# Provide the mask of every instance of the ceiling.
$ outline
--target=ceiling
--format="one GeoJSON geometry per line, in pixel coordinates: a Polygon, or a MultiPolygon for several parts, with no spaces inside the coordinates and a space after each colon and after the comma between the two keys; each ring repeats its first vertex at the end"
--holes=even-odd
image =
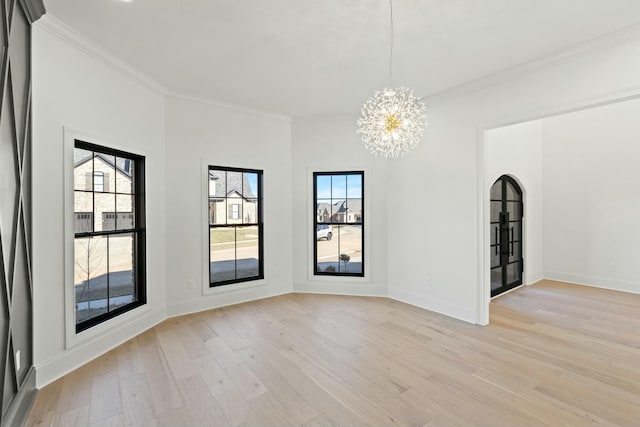
{"type": "MultiPolygon", "coordinates": [[[[45,0],[47,11],[175,92],[292,116],[347,114],[359,112],[361,104],[378,89],[388,84],[388,62],[390,38],[388,0],[131,0],[45,0]]],[[[395,44],[393,66],[393,84],[411,86],[419,96],[426,96],[551,54],[639,23],[640,19],[640,0],[394,0],[395,44]]]]}

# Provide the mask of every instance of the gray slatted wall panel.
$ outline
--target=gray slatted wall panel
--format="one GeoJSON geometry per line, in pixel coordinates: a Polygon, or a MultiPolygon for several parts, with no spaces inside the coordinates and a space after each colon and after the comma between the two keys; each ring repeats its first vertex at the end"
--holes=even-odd
{"type": "Polygon", "coordinates": [[[0,419],[2,426],[22,423],[35,389],[35,379],[33,369],[33,290],[31,276],[31,72],[30,62],[31,42],[31,23],[45,11],[41,1],[21,0],[0,0],[0,213],[0,377],[2,384],[0,391],[1,410],[0,419]],[[15,353],[19,351],[19,362],[15,353]]]}

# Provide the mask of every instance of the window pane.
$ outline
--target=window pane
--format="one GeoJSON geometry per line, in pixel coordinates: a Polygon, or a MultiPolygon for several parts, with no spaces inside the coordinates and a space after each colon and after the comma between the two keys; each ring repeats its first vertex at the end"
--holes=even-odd
{"type": "Polygon", "coordinates": [[[116,198],[115,194],[103,193],[94,193],[94,216],[95,222],[94,227],[94,231],[110,231],[115,229],[116,198]]]}
{"type": "Polygon", "coordinates": [[[93,230],[93,223],[88,221],[93,221],[93,192],[75,191],[74,194],[75,233],[82,232],[89,232],[93,230]],[[80,213],[87,214],[80,217],[80,213]]]}
{"type": "Polygon", "coordinates": [[[348,199],[346,203],[346,222],[353,223],[362,223],[362,199],[348,199]]]}
{"type": "Polygon", "coordinates": [[[330,222],[332,213],[332,204],[330,199],[320,199],[316,204],[316,212],[317,222],[330,222]]]}
{"type": "Polygon", "coordinates": [[[94,153],[94,191],[109,192],[115,192],[115,156],[108,155],[101,153],[94,153]],[[98,189],[101,185],[102,189],[98,189]]]}
{"type": "Polygon", "coordinates": [[[331,175],[316,175],[316,192],[317,190],[316,199],[331,199],[331,175]]]}
{"type": "Polygon", "coordinates": [[[259,274],[259,234],[257,225],[252,227],[237,227],[236,256],[237,261],[236,265],[237,271],[237,278],[244,278],[258,276],[259,274]]]}
{"type": "Polygon", "coordinates": [[[80,322],[97,316],[107,312],[107,241],[106,237],[98,236],[99,237],[76,238],[74,256],[75,262],[74,277],[76,304],[76,322],[80,322]]]}
{"type": "Polygon", "coordinates": [[[235,239],[236,231],[235,227],[227,227],[223,228],[214,228],[210,230],[210,279],[212,283],[226,281],[235,279],[235,239]]]}
{"type": "Polygon", "coordinates": [[[253,198],[257,197],[258,191],[258,174],[254,173],[244,173],[243,190],[243,196],[246,198],[253,198]]]}
{"type": "Polygon", "coordinates": [[[248,200],[244,200],[242,209],[243,215],[243,223],[257,223],[258,221],[257,215],[258,211],[258,201],[255,199],[248,200]]]}
{"type": "Polygon", "coordinates": [[[123,235],[109,236],[109,310],[113,310],[137,300],[135,290],[134,267],[134,234],[125,234],[123,235]]]}
{"type": "Polygon", "coordinates": [[[331,211],[332,215],[331,218],[331,222],[336,223],[341,223],[346,221],[346,205],[345,201],[334,201],[331,211]]]}
{"type": "Polygon", "coordinates": [[[347,177],[344,175],[333,175],[332,178],[332,196],[331,196],[334,201],[345,199],[347,197],[346,193],[347,185],[347,177]]]}
{"type": "Polygon", "coordinates": [[[345,225],[339,227],[339,248],[340,272],[349,273],[362,273],[362,226],[358,225],[345,225]]]}
{"type": "Polygon", "coordinates": [[[241,197],[243,193],[243,172],[233,172],[227,171],[227,180],[226,197],[241,197]]]}
{"type": "Polygon", "coordinates": [[[347,175],[347,197],[350,198],[358,198],[356,199],[362,198],[362,177],[359,175],[347,175]]]}
{"type": "Polygon", "coordinates": [[[316,232],[316,254],[317,258],[316,269],[317,272],[329,272],[327,273],[339,272],[339,240],[338,236],[339,230],[339,226],[326,226],[318,226],[316,232]]]}
{"type": "Polygon", "coordinates": [[[77,190],[92,191],[92,184],[93,164],[92,160],[93,152],[84,149],[74,148],[74,189],[77,190]]]}
{"type": "Polygon", "coordinates": [[[209,178],[210,194],[219,197],[224,197],[227,195],[226,184],[226,171],[220,170],[209,170],[209,178]]]}
{"type": "Polygon", "coordinates": [[[228,209],[227,222],[229,224],[238,224],[242,222],[242,205],[243,199],[239,198],[227,198],[227,205],[228,209]]]}
{"type": "Polygon", "coordinates": [[[227,223],[226,220],[227,217],[226,212],[226,199],[221,199],[211,200],[210,198],[209,207],[209,218],[210,224],[221,224],[223,225],[227,223]]]}
{"type": "Polygon", "coordinates": [[[124,195],[116,195],[116,210],[117,214],[116,219],[115,229],[122,230],[126,230],[134,228],[134,217],[133,212],[134,196],[124,195]]]}
{"type": "Polygon", "coordinates": [[[134,193],[134,189],[133,180],[135,163],[132,159],[116,157],[117,170],[115,178],[116,184],[116,192],[121,193],[130,194],[134,193]]]}

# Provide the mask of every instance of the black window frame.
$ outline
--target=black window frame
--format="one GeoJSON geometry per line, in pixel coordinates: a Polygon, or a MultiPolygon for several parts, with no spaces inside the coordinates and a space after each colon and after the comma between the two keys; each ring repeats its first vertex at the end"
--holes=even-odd
{"type": "Polygon", "coordinates": [[[260,169],[254,169],[231,167],[209,165],[207,171],[207,212],[208,234],[207,238],[208,244],[208,263],[207,268],[208,272],[209,288],[214,288],[222,286],[259,280],[264,279],[264,237],[263,204],[263,181],[264,171],[260,169]],[[237,278],[237,253],[234,259],[236,263],[234,279],[217,281],[212,280],[213,274],[211,270],[211,234],[213,229],[220,228],[230,228],[249,227],[252,226],[257,226],[258,230],[258,251],[259,255],[258,264],[258,274],[254,276],[244,277],[237,278]],[[211,224],[211,201],[215,199],[232,199],[226,194],[212,196],[210,188],[211,184],[211,171],[220,171],[253,174],[257,174],[257,194],[254,196],[257,201],[256,218],[257,222],[254,223],[244,222],[241,205],[238,212],[240,223],[228,224],[229,216],[229,208],[225,206],[225,214],[227,217],[224,224],[211,224]]]}
{"type": "MultiPolygon", "coordinates": [[[[365,277],[365,257],[366,253],[365,248],[365,172],[352,170],[351,171],[313,172],[313,206],[311,211],[314,217],[313,224],[312,236],[313,246],[313,276],[319,276],[357,277],[365,277]],[[361,272],[356,273],[333,271],[321,271],[318,267],[318,248],[317,231],[319,225],[326,225],[330,226],[339,225],[351,225],[355,224],[362,226],[361,247],[361,272]],[[348,176],[350,175],[358,175],[361,179],[361,213],[360,222],[355,223],[345,222],[318,221],[318,201],[317,176],[348,176]]],[[[348,196],[344,198],[348,201],[348,196]]]]}
{"type": "MultiPolygon", "coordinates": [[[[135,289],[137,300],[102,314],[78,323],[76,320],[75,329],[77,334],[141,306],[147,304],[146,266],[146,213],[145,190],[145,157],[140,155],[99,145],[78,139],[74,140],[74,149],[81,149],[97,153],[131,160],[135,162],[133,173],[133,194],[124,194],[133,196],[134,222],[134,227],[129,229],[98,231],[74,232],[74,241],[78,238],[124,235],[133,234],[134,266],[135,289]]],[[[94,193],[94,208],[91,213],[95,221],[95,193],[104,194],[104,187],[102,192],[96,191],[92,181],[91,190],[79,190],[73,189],[74,193],[79,192],[94,193]]],[[[123,193],[117,193],[117,184],[113,190],[114,195],[123,193]]],[[[74,291],[74,306],[76,300],[74,291]]],[[[91,173],[92,179],[95,174],[91,173]]]]}

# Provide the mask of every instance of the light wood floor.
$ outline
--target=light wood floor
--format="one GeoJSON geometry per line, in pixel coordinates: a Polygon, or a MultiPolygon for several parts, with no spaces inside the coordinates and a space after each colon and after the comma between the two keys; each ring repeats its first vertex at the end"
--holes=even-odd
{"type": "Polygon", "coordinates": [[[491,326],[483,327],[471,325],[385,298],[373,298],[292,294],[172,319],[165,322],[39,391],[27,425],[86,426],[295,426],[640,426],[640,296],[545,281],[498,298],[491,305],[491,326]]]}

